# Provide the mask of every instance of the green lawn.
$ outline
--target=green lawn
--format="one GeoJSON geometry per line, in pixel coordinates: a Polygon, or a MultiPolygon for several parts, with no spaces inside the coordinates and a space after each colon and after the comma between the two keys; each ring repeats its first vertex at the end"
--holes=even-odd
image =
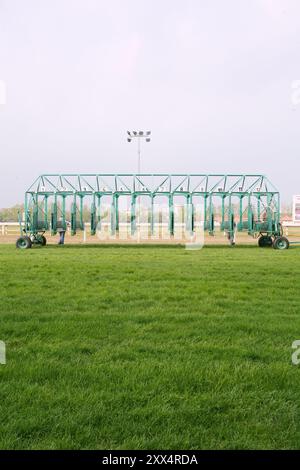
{"type": "Polygon", "coordinates": [[[0,449],[52,449],[56,448],[137,449],[177,448],[190,449],[300,448],[300,368],[291,364],[292,342],[300,337],[300,247],[282,251],[252,247],[207,247],[200,251],[185,251],[182,247],[54,246],[18,251],[12,246],[0,245],[0,310],[0,339],[7,343],[7,365],[0,365],[0,449]]]}

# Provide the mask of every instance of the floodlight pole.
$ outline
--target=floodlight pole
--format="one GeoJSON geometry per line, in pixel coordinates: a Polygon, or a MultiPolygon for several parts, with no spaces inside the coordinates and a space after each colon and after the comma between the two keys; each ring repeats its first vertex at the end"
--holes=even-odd
{"type": "Polygon", "coordinates": [[[131,142],[133,138],[134,140],[136,137],[138,148],[137,146],[138,154],[138,170],[137,174],[140,175],[141,173],[141,139],[143,138],[147,141],[145,142],[150,142],[151,138],[150,140],[151,131],[145,131],[147,132],[141,131],[127,131],[128,136],[126,141],[131,142]]]}
{"type": "MultiPolygon", "coordinates": [[[[141,139],[143,138],[147,141],[145,142],[150,142],[151,138],[150,139],[151,131],[138,131],[134,130],[136,131],[127,131],[128,136],[126,140],[130,143],[135,137],[137,139],[138,161],[138,169],[137,167],[138,172],[137,173],[140,178],[141,173],[141,139]]],[[[141,204],[140,206],[140,197],[138,200],[138,217],[140,221],[141,204]]],[[[137,186],[137,190],[140,191],[140,179],[139,177],[138,179],[137,186]]],[[[132,214],[136,212],[133,206],[132,205],[132,214]]],[[[132,215],[130,216],[133,217],[132,215]]]]}
{"type": "Polygon", "coordinates": [[[141,171],[141,144],[140,140],[141,138],[139,135],[138,137],[138,175],[140,175],[141,171]]]}

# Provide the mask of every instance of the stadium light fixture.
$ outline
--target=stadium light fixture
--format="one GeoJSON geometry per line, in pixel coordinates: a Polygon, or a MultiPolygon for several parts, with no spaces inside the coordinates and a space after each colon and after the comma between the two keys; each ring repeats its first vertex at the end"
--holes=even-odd
{"type": "Polygon", "coordinates": [[[135,137],[137,139],[138,149],[138,174],[142,173],[141,172],[141,139],[145,138],[145,141],[149,143],[151,141],[150,134],[151,136],[151,131],[143,131],[139,130],[141,131],[126,131],[129,136],[126,140],[130,143],[135,137]]]}

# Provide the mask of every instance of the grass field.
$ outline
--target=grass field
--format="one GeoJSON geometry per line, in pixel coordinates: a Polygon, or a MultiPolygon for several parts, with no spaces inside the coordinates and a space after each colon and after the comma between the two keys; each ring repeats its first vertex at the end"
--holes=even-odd
{"type": "Polygon", "coordinates": [[[12,449],[95,448],[189,449],[300,448],[300,368],[291,364],[292,342],[300,337],[300,247],[282,251],[252,247],[207,247],[200,251],[186,251],[181,247],[55,246],[18,251],[12,246],[0,246],[1,297],[0,340],[5,341],[7,349],[7,365],[0,365],[0,448],[12,449]]]}

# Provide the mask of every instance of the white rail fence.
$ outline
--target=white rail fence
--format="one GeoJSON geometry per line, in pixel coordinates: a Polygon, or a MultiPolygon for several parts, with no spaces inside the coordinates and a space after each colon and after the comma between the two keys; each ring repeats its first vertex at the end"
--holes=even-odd
{"type": "MultiPolygon", "coordinates": [[[[20,233],[20,229],[19,224],[18,222],[0,222],[0,239],[2,236],[17,235],[20,233]]],[[[295,224],[291,221],[284,221],[283,223],[285,235],[293,234],[293,229],[292,231],[289,229],[298,228],[297,233],[299,233],[300,235],[300,223],[295,224]]],[[[86,237],[86,233],[89,228],[90,223],[86,223],[85,225],[85,229],[83,234],[84,238],[86,237]]],[[[109,223],[103,223],[103,227],[107,225],[108,228],[109,223]]],[[[128,225],[120,223],[120,226],[124,225],[128,225]]],[[[162,226],[167,226],[167,224],[162,224],[162,226]]],[[[220,224],[216,223],[215,225],[217,226],[220,224]]],[[[143,225],[149,225],[147,224],[140,224],[143,225]]],[[[183,225],[181,224],[176,224],[179,225],[183,225]]],[[[69,228],[68,226],[68,230],[69,232],[69,228]]]]}
{"type": "Polygon", "coordinates": [[[13,235],[20,233],[20,229],[19,224],[18,222],[0,222],[0,236],[13,235]]]}

